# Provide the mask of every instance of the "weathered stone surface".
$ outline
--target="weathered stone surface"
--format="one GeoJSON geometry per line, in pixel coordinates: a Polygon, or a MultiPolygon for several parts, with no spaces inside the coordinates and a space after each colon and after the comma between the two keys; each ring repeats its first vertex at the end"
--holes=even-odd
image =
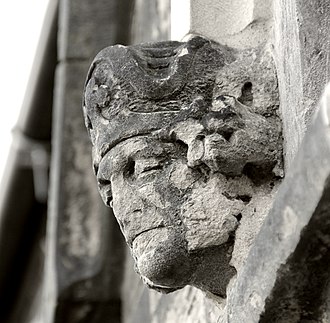
{"type": "Polygon", "coordinates": [[[223,312],[224,306],[223,300],[219,298],[213,299],[207,296],[197,288],[187,286],[178,291],[165,295],[146,288],[140,279],[135,279],[139,276],[132,274],[132,269],[135,262],[129,254],[125,266],[125,270],[123,292],[123,296],[125,300],[123,303],[123,312],[122,321],[126,323],[166,323],[180,322],[199,323],[214,323],[223,312]]]}
{"type": "Polygon", "coordinates": [[[287,168],[291,165],[295,155],[298,149],[317,103],[318,98],[321,96],[325,84],[329,81],[330,69],[330,39],[329,35],[330,23],[330,3],[327,1],[316,1],[308,2],[301,0],[280,0],[274,2],[274,36],[275,57],[278,74],[280,99],[281,103],[281,112],[283,116],[283,126],[285,153],[285,164],[287,168]]]}
{"type": "MultiPolygon", "coordinates": [[[[90,168],[91,163],[89,141],[85,130],[80,106],[84,75],[88,67],[88,62],[76,62],[71,64],[63,63],[59,64],[56,78],[57,82],[55,106],[57,126],[54,132],[56,136],[53,147],[53,152],[58,160],[53,160],[50,217],[48,225],[48,241],[47,296],[54,304],[56,310],[54,316],[48,321],[63,322],[102,322],[102,312],[104,318],[120,314],[111,308],[118,307],[122,256],[121,242],[117,226],[113,221],[110,210],[105,208],[95,187],[95,179],[90,168]],[[70,91],[65,90],[70,87],[70,91]]],[[[49,309],[48,315],[53,311],[49,309]]]]}
{"type": "Polygon", "coordinates": [[[80,114],[77,108],[79,100],[79,76],[83,74],[86,69],[86,63],[77,63],[75,64],[61,64],[58,69],[56,77],[61,78],[60,86],[64,89],[69,87],[71,92],[65,95],[58,93],[58,105],[62,110],[63,123],[61,127],[62,136],[56,140],[61,140],[61,147],[66,153],[62,155],[59,172],[61,187],[59,188],[61,193],[62,207],[58,224],[58,233],[59,239],[57,243],[60,249],[58,262],[60,277],[60,285],[66,286],[71,284],[73,279],[81,279],[97,268],[96,264],[102,244],[101,237],[102,223],[99,218],[106,212],[98,202],[98,198],[93,187],[95,181],[88,170],[88,166],[91,162],[88,153],[89,150],[86,141],[88,136],[82,137],[82,128],[83,124],[80,121],[80,114]],[[66,271],[64,275],[62,271],[66,271]]]}
{"type": "MultiPolygon", "coordinates": [[[[281,129],[277,111],[278,106],[276,78],[268,51],[263,48],[241,52],[211,42],[201,37],[193,37],[186,43],[166,42],[127,47],[120,46],[108,47],[99,53],[92,64],[86,82],[84,109],[86,125],[93,145],[94,170],[104,202],[113,209],[136,262],[137,270],[150,287],[165,292],[173,291],[189,284],[225,297],[227,283],[237,270],[230,264],[232,251],[235,246],[235,231],[239,226],[243,215],[257,212],[249,206],[251,199],[258,204],[253,196],[271,195],[277,178],[281,173],[281,129]]],[[[265,210],[253,218],[263,219],[265,210]]]]}
{"type": "Polygon", "coordinates": [[[329,117],[330,113],[330,89],[329,87],[321,102],[318,114],[307,132],[291,168],[287,173],[285,179],[280,187],[273,206],[262,227],[254,243],[245,265],[230,290],[228,300],[228,317],[222,317],[222,322],[301,322],[305,320],[316,322],[325,322],[329,321],[328,294],[329,252],[329,223],[330,129],[329,117]]]}
{"type": "Polygon", "coordinates": [[[47,260],[45,297],[45,316],[42,321],[47,323],[60,322],[117,322],[120,318],[120,289],[122,264],[124,260],[124,245],[116,222],[112,216],[111,210],[105,208],[95,187],[95,178],[90,170],[91,160],[87,134],[82,121],[81,104],[81,91],[91,58],[103,47],[115,42],[129,43],[131,16],[133,2],[128,0],[98,0],[94,1],[82,0],[61,0],[59,16],[59,61],[56,80],[53,125],[53,140],[50,200],[47,237],[47,260]]]}
{"type": "Polygon", "coordinates": [[[86,0],[61,0],[60,5],[59,22],[60,26],[59,31],[59,60],[76,59],[83,59],[90,60],[91,57],[95,56],[98,51],[109,44],[118,42],[122,43],[126,43],[129,38],[131,20],[130,13],[132,11],[133,1],[125,0],[118,1],[116,0],[96,0],[92,1],[86,0]]]}

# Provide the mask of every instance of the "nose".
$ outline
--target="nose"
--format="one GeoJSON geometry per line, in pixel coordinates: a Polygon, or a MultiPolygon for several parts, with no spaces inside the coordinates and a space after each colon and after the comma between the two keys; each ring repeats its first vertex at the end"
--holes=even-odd
{"type": "Polygon", "coordinates": [[[111,185],[108,162],[107,162],[104,158],[98,166],[97,164],[97,171],[96,175],[98,186],[99,191],[103,201],[108,207],[111,207],[112,197],[111,185]]]}
{"type": "Polygon", "coordinates": [[[110,180],[108,180],[98,176],[97,178],[98,186],[99,191],[103,201],[108,207],[112,207],[112,195],[111,184],[110,180]]]}

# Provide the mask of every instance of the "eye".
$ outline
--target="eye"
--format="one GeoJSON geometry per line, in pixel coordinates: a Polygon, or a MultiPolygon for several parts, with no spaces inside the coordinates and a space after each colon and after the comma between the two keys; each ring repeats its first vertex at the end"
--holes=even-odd
{"type": "Polygon", "coordinates": [[[149,171],[149,173],[153,171],[160,170],[163,168],[162,165],[158,164],[160,165],[149,166],[145,166],[141,171],[142,175],[144,173],[148,173],[149,171]]]}
{"type": "Polygon", "coordinates": [[[162,160],[152,159],[146,159],[142,160],[137,160],[135,164],[135,175],[141,177],[157,173],[163,169],[164,163],[162,160]]]}
{"type": "Polygon", "coordinates": [[[251,82],[245,82],[241,89],[241,95],[238,99],[238,101],[245,105],[250,106],[253,104],[253,87],[251,82]]]}
{"type": "Polygon", "coordinates": [[[98,183],[100,188],[104,186],[111,185],[111,182],[108,180],[100,178],[98,178],[98,183]]]}
{"type": "Polygon", "coordinates": [[[133,176],[135,172],[135,161],[133,160],[128,160],[128,161],[125,168],[125,175],[128,176],[133,176]]]}

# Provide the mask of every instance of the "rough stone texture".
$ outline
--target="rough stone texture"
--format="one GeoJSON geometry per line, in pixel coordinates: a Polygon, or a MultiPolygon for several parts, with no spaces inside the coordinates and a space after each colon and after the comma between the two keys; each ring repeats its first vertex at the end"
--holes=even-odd
{"type": "Polygon", "coordinates": [[[132,275],[133,260],[130,254],[127,257],[124,279],[123,294],[125,298],[122,320],[126,323],[166,323],[182,322],[197,323],[214,323],[223,311],[224,305],[223,299],[212,299],[204,293],[194,287],[188,286],[171,294],[164,295],[145,288],[145,287],[140,279],[136,279],[137,275],[132,275]]]}
{"type": "Polygon", "coordinates": [[[230,289],[228,301],[228,316],[223,316],[221,322],[300,322],[304,321],[321,322],[329,322],[328,292],[329,254],[329,220],[330,136],[330,87],[322,99],[319,112],[307,132],[291,168],[287,173],[285,179],[280,187],[272,208],[263,225],[255,241],[245,265],[230,289]]]}
{"type": "Polygon", "coordinates": [[[329,35],[330,23],[330,3],[327,1],[314,1],[308,2],[301,0],[281,0],[279,1],[274,1],[275,33],[275,54],[278,73],[281,110],[283,117],[283,126],[285,150],[285,161],[286,167],[290,166],[297,151],[302,139],[311,115],[322,92],[325,85],[329,80],[330,70],[329,58],[330,48],[330,39],[329,35]]]}
{"type": "MultiPolygon", "coordinates": [[[[87,77],[84,104],[85,121],[93,146],[94,171],[98,181],[100,193],[106,205],[112,206],[123,233],[135,259],[136,268],[143,279],[151,288],[167,293],[181,288],[188,284],[225,298],[227,284],[238,268],[230,265],[232,251],[235,246],[235,230],[246,221],[240,222],[245,215],[258,227],[268,209],[261,203],[259,213],[255,214],[259,199],[271,194],[277,179],[281,174],[281,128],[278,116],[277,84],[269,51],[264,48],[239,52],[199,37],[193,37],[186,43],[171,42],[153,43],[129,47],[117,46],[106,48],[96,56],[87,77]]],[[[250,231],[241,235],[246,239],[240,245],[249,245],[255,232],[248,226],[250,231]]],[[[240,254],[249,252],[247,247],[240,254]]]]}
{"type": "Polygon", "coordinates": [[[209,323],[216,322],[217,317],[221,314],[221,305],[217,305],[220,307],[214,307],[213,303],[203,292],[194,290],[193,287],[187,286],[180,293],[176,292],[174,293],[172,298],[167,299],[161,295],[157,294],[153,291],[150,292],[150,313],[152,318],[151,323],[174,322],[187,322],[187,321],[195,323],[209,323]],[[175,304],[183,304],[179,312],[175,304]]]}

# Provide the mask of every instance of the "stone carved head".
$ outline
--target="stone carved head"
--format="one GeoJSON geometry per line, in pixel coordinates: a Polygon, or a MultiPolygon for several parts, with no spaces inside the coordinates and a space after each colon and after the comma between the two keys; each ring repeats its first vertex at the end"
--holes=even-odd
{"type": "Polygon", "coordinates": [[[165,42],[126,47],[114,46],[102,50],[94,59],[87,77],[83,106],[86,124],[93,146],[93,162],[100,193],[105,203],[112,208],[136,262],[136,270],[150,287],[163,292],[170,292],[189,284],[225,297],[227,283],[237,272],[231,263],[236,231],[258,188],[269,185],[279,168],[281,157],[281,133],[276,110],[278,106],[276,78],[269,57],[265,59],[262,51],[241,53],[199,37],[193,37],[187,42],[165,42]]]}

